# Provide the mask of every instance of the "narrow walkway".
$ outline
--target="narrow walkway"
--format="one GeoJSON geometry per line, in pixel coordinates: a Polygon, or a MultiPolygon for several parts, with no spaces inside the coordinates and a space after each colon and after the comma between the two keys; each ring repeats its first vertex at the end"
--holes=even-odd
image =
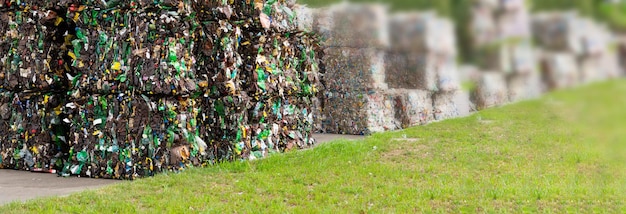
{"type": "MultiPolygon", "coordinates": [[[[73,177],[65,178],[59,177],[55,174],[39,173],[34,173],[22,171],[0,169],[0,205],[6,204],[15,201],[25,201],[41,197],[64,196],[69,194],[86,190],[99,188],[119,182],[118,180],[98,179],[92,179],[73,177]]],[[[363,136],[340,135],[324,134],[317,134],[315,137],[318,143],[323,143],[337,139],[363,139],[363,136]]]]}

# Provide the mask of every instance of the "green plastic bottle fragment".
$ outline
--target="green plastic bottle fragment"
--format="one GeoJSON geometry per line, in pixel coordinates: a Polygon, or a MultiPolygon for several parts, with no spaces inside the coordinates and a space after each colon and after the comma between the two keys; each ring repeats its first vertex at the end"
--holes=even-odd
{"type": "Polygon", "coordinates": [[[79,161],[81,163],[86,163],[88,159],[88,157],[89,157],[87,152],[85,151],[81,151],[76,154],[77,161],[79,161]]]}

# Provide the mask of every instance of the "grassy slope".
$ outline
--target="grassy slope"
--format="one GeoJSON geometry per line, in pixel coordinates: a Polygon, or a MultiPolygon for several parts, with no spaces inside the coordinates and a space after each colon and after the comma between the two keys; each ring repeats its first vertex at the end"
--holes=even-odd
{"type": "Polygon", "coordinates": [[[328,212],[339,211],[352,213],[365,211],[409,213],[415,211],[435,211],[439,212],[462,211],[526,212],[549,211],[591,212],[604,211],[612,213],[625,212],[626,190],[626,135],[623,131],[626,127],[626,95],[626,81],[622,80],[547,95],[542,99],[484,111],[467,118],[457,119],[401,131],[374,135],[361,142],[338,141],[322,145],[314,149],[276,156],[253,162],[230,163],[206,169],[192,169],[180,174],[169,174],[116,185],[96,191],[89,191],[65,197],[41,199],[25,203],[14,203],[0,208],[0,213],[49,212],[183,212],[187,211],[244,212],[328,212]]]}

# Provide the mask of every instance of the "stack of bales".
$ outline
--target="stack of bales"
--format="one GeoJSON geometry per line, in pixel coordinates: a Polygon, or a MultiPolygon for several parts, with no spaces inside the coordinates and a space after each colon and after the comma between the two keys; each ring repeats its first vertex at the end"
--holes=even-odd
{"type": "Polygon", "coordinates": [[[271,153],[306,147],[314,143],[311,135],[313,124],[312,106],[317,93],[321,89],[318,39],[312,32],[311,11],[291,1],[108,1],[51,0],[47,1],[24,1],[20,4],[0,4],[3,9],[0,25],[7,32],[0,42],[5,49],[0,76],[0,133],[0,167],[33,170],[60,169],[60,174],[102,178],[132,179],[170,170],[178,170],[189,165],[204,165],[224,160],[259,158],[271,153]]]}
{"type": "Polygon", "coordinates": [[[441,120],[466,115],[463,111],[465,103],[459,102],[465,94],[460,89],[457,62],[457,54],[455,32],[453,24],[448,20],[440,18],[434,13],[428,12],[424,13],[415,13],[395,14],[390,18],[389,25],[391,36],[391,45],[387,53],[385,60],[386,82],[390,88],[395,89],[397,96],[395,104],[399,122],[404,127],[428,123],[434,120],[441,120]]]}
{"type": "Polygon", "coordinates": [[[190,3],[142,1],[123,1],[106,4],[102,1],[73,1],[60,6],[67,6],[67,16],[75,24],[75,30],[68,56],[72,58],[70,65],[73,73],[67,75],[70,79],[69,100],[62,108],[67,117],[62,121],[69,126],[68,147],[68,157],[61,172],[65,175],[77,175],[89,177],[125,179],[151,175],[162,171],[178,169],[189,163],[198,165],[201,161],[206,145],[199,137],[197,131],[197,118],[200,108],[197,101],[192,96],[197,90],[193,50],[195,43],[193,35],[195,25],[190,3]]]}
{"type": "Polygon", "coordinates": [[[619,63],[617,58],[617,54],[611,47],[615,44],[615,40],[607,27],[588,18],[581,17],[575,12],[556,12],[552,13],[544,13],[538,14],[533,17],[533,25],[536,42],[544,49],[542,55],[542,62],[543,78],[546,85],[549,89],[555,89],[575,86],[581,83],[586,83],[603,80],[620,75],[619,63]]]}
{"type": "Polygon", "coordinates": [[[471,22],[470,33],[472,40],[472,51],[477,61],[479,68],[484,71],[484,75],[476,79],[477,86],[474,94],[474,101],[479,109],[491,107],[514,101],[535,97],[541,93],[540,87],[540,78],[537,68],[537,61],[535,52],[531,44],[532,40],[530,21],[530,13],[523,0],[511,0],[505,1],[481,0],[475,2],[471,9],[472,18],[471,22]]]}
{"type": "Polygon", "coordinates": [[[318,9],[315,13],[314,30],[324,38],[324,60],[326,70],[324,75],[325,91],[320,97],[321,105],[321,132],[347,134],[365,134],[396,129],[399,125],[394,116],[395,96],[386,83],[385,70],[385,52],[389,45],[387,8],[381,5],[363,4],[341,4],[328,8],[318,9]]]}
{"type": "Polygon", "coordinates": [[[312,135],[313,123],[313,103],[318,91],[322,89],[320,81],[320,60],[318,39],[312,32],[312,12],[303,6],[297,5],[292,1],[235,1],[231,3],[223,1],[200,1],[193,4],[200,24],[196,36],[196,76],[199,83],[201,93],[199,99],[202,112],[199,119],[201,138],[208,144],[207,155],[209,162],[238,159],[254,159],[263,157],[273,153],[308,147],[315,143],[312,135]]]}
{"type": "Polygon", "coordinates": [[[64,133],[65,126],[60,122],[61,113],[60,109],[65,99],[65,91],[68,87],[68,80],[65,75],[70,72],[70,58],[66,55],[71,46],[67,41],[72,39],[72,26],[71,21],[55,15],[65,13],[63,9],[51,7],[50,1],[22,1],[21,4],[3,1],[0,5],[0,28],[4,33],[0,38],[0,91],[0,145],[0,168],[6,168],[36,171],[50,171],[62,163],[61,158],[66,140],[64,133]]]}

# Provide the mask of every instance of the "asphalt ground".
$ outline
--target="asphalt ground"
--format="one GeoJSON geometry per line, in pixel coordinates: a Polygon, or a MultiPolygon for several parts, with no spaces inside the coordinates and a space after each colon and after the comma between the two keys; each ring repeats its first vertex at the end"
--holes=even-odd
{"type": "MultiPolygon", "coordinates": [[[[62,196],[66,196],[73,193],[87,190],[100,188],[109,185],[123,181],[104,179],[96,179],[73,177],[60,177],[55,174],[30,172],[13,170],[0,169],[0,205],[16,201],[25,201],[43,197],[62,196]]],[[[363,136],[340,135],[324,134],[315,135],[318,144],[342,138],[355,140],[362,139],[363,136]]]]}

